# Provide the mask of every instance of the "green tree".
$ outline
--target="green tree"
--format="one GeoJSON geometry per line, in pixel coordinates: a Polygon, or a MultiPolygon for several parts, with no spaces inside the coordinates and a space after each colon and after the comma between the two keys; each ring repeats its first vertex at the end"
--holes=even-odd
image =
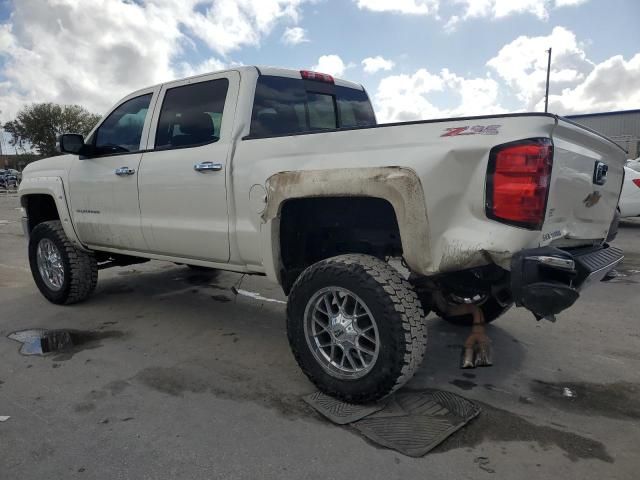
{"type": "Polygon", "coordinates": [[[44,156],[52,156],[58,154],[55,147],[57,135],[64,133],[79,133],[86,136],[99,120],[100,116],[89,112],[84,107],[77,105],[60,105],[52,103],[39,103],[23,107],[17,114],[15,119],[4,124],[4,130],[11,135],[10,143],[17,148],[25,151],[29,147],[44,156]]]}

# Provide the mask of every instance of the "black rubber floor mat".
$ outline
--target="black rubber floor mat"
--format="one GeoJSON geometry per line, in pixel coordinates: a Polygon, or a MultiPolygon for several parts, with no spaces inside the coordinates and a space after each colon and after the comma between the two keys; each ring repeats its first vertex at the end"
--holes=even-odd
{"type": "MultiPolygon", "coordinates": [[[[326,398],[325,402],[331,405],[333,411],[350,411],[354,414],[340,416],[338,424],[350,423],[357,431],[374,443],[413,457],[419,457],[424,455],[479,414],[481,409],[470,401],[451,392],[432,390],[401,392],[390,397],[382,409],[376,404],[373,411],[367,411],[368,406],[356,406],[344,403],[322,394],[326,398]],[[344,418],[357,418],[345,423],[344,418]]],[[[307,401],[315,408],[332,421],[334,419],[318,408],[317,403],[307,401]]]]}
{"type": "Polygon", "coordinates": [[[303,398],[305,401],[323,415],[334,423],[341,425],[352,423],[380,410],[384,408],[386,404],[359,405],[347,403],[336,399],[321,392],[316,392],[303,398]]]}

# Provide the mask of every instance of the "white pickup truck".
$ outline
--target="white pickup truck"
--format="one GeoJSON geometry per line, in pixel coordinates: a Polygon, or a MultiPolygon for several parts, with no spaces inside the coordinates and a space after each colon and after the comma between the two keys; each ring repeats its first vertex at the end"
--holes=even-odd
{"type": "Polygon", "coordinates": [[[240,67],[145,88],[123,98],[85,139],[77,134],[61,134],[58,147],[65,155],[41,160],[26,167],[19,190],[33,276],[41,293],[54,304],[70,304],[86,299],[95,289],[99,268],[156,259],[194,266],[263,275],[280,284],[288,296],[287,323],[290,345],[301,368],[322,391],[352,402],[373,401],[390,393],[406,382],[421,363],[426,347],[425,315],[432,309],[451,322],[467,324],[493,321],[515,303],[530,310],[538,318],[549,318],[574,304],[583,285],[600,279],[623,258],[622,252],[606,243],[620,194],[625,154],[616,144],[594,132],[552,114],[531,113],[378,124],[364,87],[320,73],[272,68],[240,67]]]}

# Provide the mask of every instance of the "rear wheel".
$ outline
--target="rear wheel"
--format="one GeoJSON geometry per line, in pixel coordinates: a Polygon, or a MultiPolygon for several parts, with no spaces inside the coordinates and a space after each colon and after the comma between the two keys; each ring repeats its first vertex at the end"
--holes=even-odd
{"type": "Polygon", "coordinates": [[[321,261],[306,269],[296,281],[289,296],[287,308],[287,326],[289,342],[295,357],[303,371],[321,391],[349,402],[360,403],[375,401],[393,392],[409,380],[422,362],[426,346],[426,329],[423,310],[415,293],[409,284],[390,266],[377,258],[365,255],[348,254],[321,261]]]}
{"type": "Polygon", "coordinates": [[[30,234],[29,243],[29,259],[31,271],[35,282],[41,293],[51,302],[57,304],[71,304],[85,300],[95,290],[98,275],[97,262],[93,254],[76,249],[66,237],[60,221],[47,221],[37,225],[30,234]]]}

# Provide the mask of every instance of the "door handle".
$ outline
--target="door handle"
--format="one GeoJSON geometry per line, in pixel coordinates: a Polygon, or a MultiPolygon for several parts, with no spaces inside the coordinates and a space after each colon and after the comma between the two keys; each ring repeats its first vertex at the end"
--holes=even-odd
{"type": "Polygon", "coordinates": [[[135,170],[125,166],[126,167],[120,167],[115,170],[115,174],[119,176],[124,176],[133,175],[135,172],[135,170]]]}
{"type": "Polygon", "coordinates": [[[202,162],[194,165],[194,170],[199,172],[201,173],[205,173],[213,171],[218,171],[222,170],[222,164],[218,163],[214,163],[209,161],[205,162],[202,162]]]}

